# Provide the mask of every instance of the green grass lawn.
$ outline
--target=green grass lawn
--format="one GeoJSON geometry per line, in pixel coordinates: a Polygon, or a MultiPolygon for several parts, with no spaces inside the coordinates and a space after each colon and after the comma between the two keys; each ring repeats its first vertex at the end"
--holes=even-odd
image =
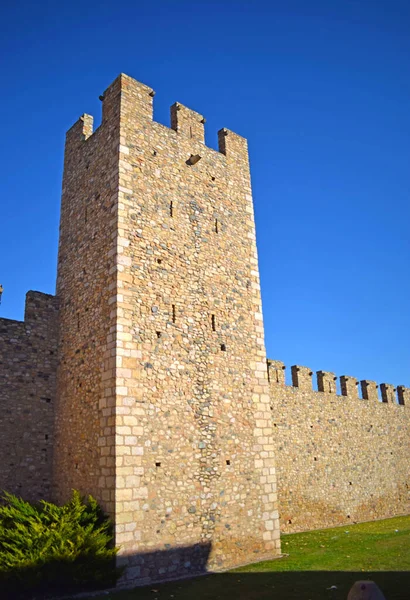
{"type": "Polygon", "coordinates": [[[106,594],[97,598],[113,600],[224,600],[228,599],[243,600],[297,600],[346,600],[349,589],[357,579],[372,579],[381,588],[387,600],[406,600],[410,598],[410,516],[337,528],[282,536],[282,551],[289,555],[280,559],[254,564],[225,573],[210,575],[172,583],[152,585],[148,587],[106,594]]]}

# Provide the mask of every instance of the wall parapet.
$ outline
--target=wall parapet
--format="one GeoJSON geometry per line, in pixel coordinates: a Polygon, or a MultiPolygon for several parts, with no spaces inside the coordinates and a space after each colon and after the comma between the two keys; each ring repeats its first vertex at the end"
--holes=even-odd
{"type": "MultiPolygon", "coordinates": [[[[156,122],[153,117],[153,99],[156,93],[153,89],[125,74],[121,73],[99,98],[102,103],[102,126],[119,119],[127,120],[135,124],[135,128],[156,122]]],[[[170,108],[170,123],[169,127],[161,125],[171,133],[186,139],[191,139],[193,144],[205,145],[205,126],[206,119],[199,113],[176,101],[170,108]]],[[[93,137],[98,130],[93,131],[93,116],[84,113],[72,126],[66,133],[66,155],[72,150],[77,153],[82,145],[93,137]]],[[[228,158],[237,156],[248,157],[247,139],[223,127],[218,133],[218,150],[207,147],[211,151],[228,158]]]]}
{"type": "Polygon", "coordinates": [[[337,378],[333,372],[317,371],[317,379],[318,391],[331,393],[336,395],[337,391],[337,387],[336,382],[337,382],[337,378]]]}
{"type": "Polygon", "coordinates": [[[298,388],[304,391],[312,391],[312,377],[313,373],[310,368],[298,365],[294,365],[291,367],[292,381],[293,386],[298,388]]]}
{"type": "Polygon", "coordinates": [[[410,388],[356,378],[345,374],[339,378],[333,372],[320,370],[316,372],[317,389],[311,379],[315,376],[308,366],[292,365],[286,378],[284,362],[268,360],[270,404],[272,419],[274,423],[274,442],[277,456],[278,492],[282,532],[290,533],[343,525],[347,526],[353,522],[371,521],[410,513],[409,483],[410,479],[410,464],[408,460],[408,440],[410,421],[410,388]]]}
{"type": "MultiPolygon", "coordinates": [[[[386,405],[391,405],[410,406],[410,388],[400,385],[396,387],[392,384],[384,383],[378,384],[377,382],[369,380],[362,380],[359,382],[356,378],[345,375],[338,377],[332,372],[320,370],[315,373],[318,392],[374,402],[386,405]],[[338,391],[338,380],[340,384],[340,394],[338,391]],[[359,385],[361,390],[361,398],[359,398],[359,385]],[[379,399],[379,389],[381,397],[379,399]]],[[[279,385],[297,388],[301,391],[309,393],[315,391],[313,388],[313,372],[309,367],[298,365],[291,366],[291,374],[292,384],[287,386],[286,381],[286,365],[281,361],[277,360],[267,359],[267,369],[269,382],[273,385],[279,385]]]]}
{"type": "Polygon", "coordinates": [[[367,380],[363,380],[359,383],[361,384],[362,398],[365,400],[379,401],[378,394],[378,385],[375,381],[367,380]]]}
{"type": "Polygon", "coordinates": [[[54,316],[58,308],[58,304],[56,296],[36,291],[31,290],[26,293],[24,315],[24,320],[14,320],[0,317],[0,324],[2,327],[2,336],[7,335],[8,328],[15,333],[19,328],[24,335],[26,332],[26,327],[42,328],[46,327],[48,319],[54,316]]]}
{"type": "Polygon", "coordinates": [[[400,385],[401,386],[397,386],[398,402],[401,405],[410,405],[410,388],[405,387],[400,385]]]}
{"type": "Polygon", "coordinates": [[[285,378],[285,366],[283,362],[275,360],[268,359],[267,362],[268,374],[268,378],[269,382],[273,382],[282,385],[286,385],[285,378]]]}

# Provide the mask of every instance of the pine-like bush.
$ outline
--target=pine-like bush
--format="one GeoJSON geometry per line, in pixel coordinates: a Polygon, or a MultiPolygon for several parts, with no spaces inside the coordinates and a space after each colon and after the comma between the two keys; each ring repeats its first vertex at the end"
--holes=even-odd
{"type": "Polygon", "coordinates": [[[119,574],[115,567],[115,557],[117,549],[112,546],[112,530],[110,521],[105,517],[95,499],[89,495],[87,502],[83,501],[79,493],[74,490],[72,498],[67,504],[60,506],[44,501],[37,505],[33,505],[9,493],[3,495],[4,504],[0,506],[0,587],[15,595],[35,592],[41,594],[78,591],[85,589],[105,587],[113,585],[119,574]]]}

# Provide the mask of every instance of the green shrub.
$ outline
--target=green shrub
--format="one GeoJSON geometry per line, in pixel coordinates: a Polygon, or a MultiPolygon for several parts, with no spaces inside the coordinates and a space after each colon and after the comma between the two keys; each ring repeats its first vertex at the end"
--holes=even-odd
{"type": "Polygon", "coordinates": [[[42,594],[64,592],[112,586],[120,573],[115,567],[115,557],[117,549],[112,546],[112,529],[110,521],[105,517],[95,499],[91,495],[85,503],[78,492],[74,490],[72,498],[67,504],[60,506],[44,501],[37,505],[33,505],[9,493],[3,495],[4,504],[0,506],[0,587],[15,595],[34,591],[42,594]]]}

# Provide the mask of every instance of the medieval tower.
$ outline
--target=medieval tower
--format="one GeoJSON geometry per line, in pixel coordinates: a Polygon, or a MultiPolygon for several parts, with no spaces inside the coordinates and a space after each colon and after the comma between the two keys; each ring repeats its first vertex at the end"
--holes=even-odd
{"type": "Polygon", "coordinates": [[[120,75],[101,97],[103,110],[102,124],[93,132],[93,117],[84,114],[66,135],[56,297],[32,291],[27,293],[24,323],[0,318],[0,488],[32,500],[67,501],[73,489],[95,496],[113,520],[120,563],[126,566],[125,578],[141,583],[181,577],[275,557],[280,554],[279,505],[282,531],[302,531],[410,513],[410,388],[367,380],[320,370],[314,387],[312,369],[299,365],[291,366],[291,382],[281,361],[266,358],[247,144],[245,139],[226,129],[219,131],[219,152],[204,144],[204,117],[178,103],[171,106],[171,129],[153,121],[153,90],[125,75],[120,75]]]}
{"type": "Polygon", "coordinates": [[[131,577],[155,578],[158,571],[157,552],[164,552],[162,570],[165,577],[194,573],[206,561],[211,568],[223,568],[278,555],[280,546],[273,444],[252,198],[246,139],[228,130],[219,131],[219,152],[204,146],[204,117],[180,104],[171,106],[171,129],[153,121],[153,90],[125,75],[120,75],[102,96],[103,124],[93,133],[92,117],[85,115],[67,132],[62,199],[57,288],[60,314],[59,365],[57,373],[56,419],[53,484],[56,500],[67,500],[73,488],[95,495],[115,521],[115,543],[121,546],[131,577]],[[166,549],[185,548],[176,555],[166,558],[166,549]]]}

